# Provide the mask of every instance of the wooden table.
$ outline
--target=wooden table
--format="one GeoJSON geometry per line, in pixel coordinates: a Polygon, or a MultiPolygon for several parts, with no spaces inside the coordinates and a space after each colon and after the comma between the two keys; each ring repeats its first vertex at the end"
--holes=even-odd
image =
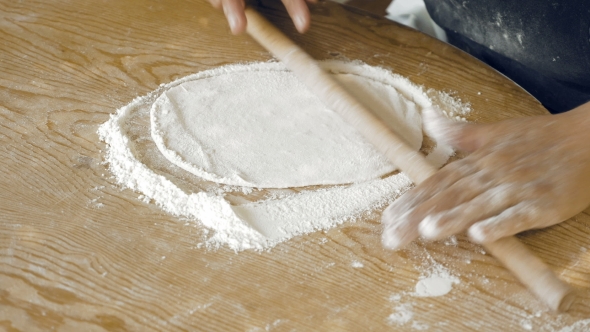
{"type": "MultiPolygon", "coordinates": [[[[270,59],[269,55],[247,36],[231,36],[221,13],[213,10],[204,0],[97,0],[77,1],[55,0],[4,1],[0,1],[0,103],[0,330],[9,331],[348,331],[424,329],[436,331],[558,330],[590,316],[588,288],[590,284],[590,217],[586,212],[550,229],[529,232],[519,237],[581,293],[578,301],[567,314],[551,314],[483,249],[458,236],[458,242],[415,243],[406,250],[391,252],[381,248],[379,215],[327,231],[296,238],[265,252],[234,252],[226,248],[211,250],[198,247],[204,232],[197,222],[185,223],[138,199],[138,194],[118,187],[103,162],[105,146],[98,140],[97,129],[118,108],[176,78],[229,63],[270,59]],[[411,296],[418,278],[432,264],[442,265],[462,281],[446,296],[425,298],[411,296]],[[394,319],[401,309],[414,315],[407,323],[397,324],[394,319]]],[[[307,35],[296,35],[283,10],[262,6],[260,10],[317,59],[359,59],[371,65],[385,66],[428,88],[450,91],[474,108],[470,120],[488,122],[513,117],[546,113],[540,105],[510,81],[457,50],[407,28],[331,3],[321,3],[313,8],[313,27],[307,35]]]]}

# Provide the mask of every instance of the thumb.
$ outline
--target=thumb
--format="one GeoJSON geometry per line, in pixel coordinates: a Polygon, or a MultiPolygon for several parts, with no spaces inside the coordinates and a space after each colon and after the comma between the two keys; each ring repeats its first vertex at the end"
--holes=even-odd
{"type": "Polygon", "coordinates": [[[449,145],[454,148],[466,152],[472,152],[484,145],[487,141],[487,125],[482,125],[458,122],[452,120],[443,115],[441,110],[437,108],[426,108],[423,110],[424,128],[425,132],[438,143],[449,145]]]}

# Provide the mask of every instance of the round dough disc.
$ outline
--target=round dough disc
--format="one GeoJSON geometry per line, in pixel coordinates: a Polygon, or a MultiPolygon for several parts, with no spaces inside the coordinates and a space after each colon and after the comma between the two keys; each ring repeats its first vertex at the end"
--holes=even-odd
{"type": "MultiPolygon", "coordinates": [[[[334,112],[324,106],[320,100],[279,64],[275,62],[233,66],[231,70],[180,83],[163,92],[151,109],[152,137],[165,157],[173,163],[207,180],[225,184],[265,188],[280,188],[355,183],[377,178],[393,171],[395,167],[390,163],[334,112]]],[[[409,100],[393,86],[383,81],[357,74],[340,72],[334,76],[383,119],[388,122],[394,122],[396,129],[417,151],[423,142],[420,115],[415,103],[409,100]]]]}

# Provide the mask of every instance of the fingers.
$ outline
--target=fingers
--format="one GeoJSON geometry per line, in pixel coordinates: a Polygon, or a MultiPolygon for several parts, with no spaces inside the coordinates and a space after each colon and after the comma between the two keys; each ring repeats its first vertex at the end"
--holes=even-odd
{"type": "Polygon", "coordinates": [[[415,224],[408,222],[407,216],[409,212],[403,215],[394,214],[391,209],[384,210],[383,218],[391,220],[395,220],[395,222],[386,223],[382,236],[382,244],[385,248],[393,250],[399,249],[413,241],[419,236],[418,229],[415,224]]]}
{"type": "Polygon", "coordinates": [[[414,217],[421,221],[429,215],[436,214],[440,212],[448,210],[471,200],[487,190],[492,188],[493,184],[483,171],[472,173],[467,173],[467,171],[463,171],[463,177],[451,185],[421,204],[420,206],[415,209],[414,217]]]}
{"type": "Polygon", "coordinates": [[[472,240],[479,243],[483,243],[492,242],[504,237],[513,235],[529,229],[545,227],[560,222],[556,213],[547,212],[539,213],[540,207],[530,201],[523,201],[505,210],[501,213],[477,223],[470,227],[468,233],[472,240]]]}
{"type": "Polygon", "coordinates": [[[221,9],[222,7],[222,1],[220,0],[209,0],[209,1],[213,7],[217,9],[221,9]]]}
{"type": "MultiPolygon", "coordinates": [[[[305,0],[282,0],[290,16],[293,21],[298,32],[302,33],[306,32],[309,28],[310,24],[310,13],[307,5],[305,0]]],[[[318,2],[314,0],[312,3],[318,2]]]]}
{"type": "Polygon", "coordinates": [[[423,218],[437,208],[435,202],[443,201],[438,199],[431,201],[431,199],[453,185],[462,178],[471,174],[475,171],[469,164],[465,165],[463,161],[459,161],[444,168],[420,185],[407,193],[397,200],[386,209],[383,214],[382,219],[384,226],[382,237],[382,242],[385,247],[391,249],[397,249],[406,245],[417,238],[419,234],[418,227],[423,218]]]}
{"type": "Polygon", "coordinates": [[[440,110],[436,110],[432,108],[423,109],[424,125],[426,133],[437,141],[449,145],[462,151],[472,152],[478,149],[488,141],[488,125],[480,125],[456,122],[444,116],[440,110]]]}
{"type": "Polygon", "coordinates": [[[570,154],[565,163],[560,168],[548,160],[547,154],[554,150],[560,156],[566,156],[559,150],[570,151],[569,140],[557,140],[546,131],[556,120],[547,121],[543,118],[506,120],[495,124],[479,125],[452,122],[434,110],[425,109],[424,114],[425,131],[440,143],[445,143],[473,153],[463,160],[450,164],[396,201],[383,214],[384,231],[382,239],[384,246],[393,249],[402,247],[420,235],[429,239],[439,239],[467,229],[473,241],[486,243],[530,229],[550,226],[563,220],[575,212],[570,199],[564,197],[566,192],[573,192],[570,188],[580,188],[587,184],[588,177],[574,176],[570,186],[566,179],[577,158],[570,154]],[[533,129],[543,127],[543,131],[533,129]]]}
{"type": "Polygon", "coordinates": [[[490,189],[486,188],[484,192],[470,200],[448,210],[426,216],[419,226],[420,234],[425,238],[433,240],[441,239],[465,230],[474,223],[494,216],[512,206],[521,199],[521,195],[517,192],[510,190],[509,185],[501,185],[490,189]]]}
{"type": "Polygon", "coordinates": [[[414,209],[415,207],[424,203],[433,197],[446,190],[460,180],[477,172],[476,167],[467,159],[463,159],[448,165],[426,180],[421,184],[391,204],[390,208],[396,210],[396,212],[404,212],[404,210],[414,209]]]}
{"type": "MultiPolygon", "coordinates": [[[[208,0],[215,8],[223,10],[231,30],[233,34],[239,34],[245,31],[247,23],[246,17],[244,13],[245,5],[244,0],[208,0]]],[[[285,6],[298,31],[302,33],[306,32],[309,28],[310,24],[310,14],[307,3],[315,4],[319,0],[282,0],[285,6]]]]}
{"type": "Polygon", "coordinates": [[[211,0],[213,4],[216,1],[221,3],[224,13],[229,24],[231,30],[233,34],[239,34],[245,31],[246,27],[246,17],[244,11],[245,5],[243,0],[211,0]]]}

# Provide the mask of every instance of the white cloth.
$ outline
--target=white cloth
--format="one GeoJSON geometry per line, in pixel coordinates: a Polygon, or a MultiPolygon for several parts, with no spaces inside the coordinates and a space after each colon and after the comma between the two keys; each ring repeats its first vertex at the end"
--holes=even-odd
{"type": "Polygon", "coordinates": [[[438,26],[432,19],[428,13],[423,0],[393,0],[386,10],[387,13],[386,18],[421,31],[431,36],[443,41],[447,41],[446,35],[443,29],[438,26]]]}

